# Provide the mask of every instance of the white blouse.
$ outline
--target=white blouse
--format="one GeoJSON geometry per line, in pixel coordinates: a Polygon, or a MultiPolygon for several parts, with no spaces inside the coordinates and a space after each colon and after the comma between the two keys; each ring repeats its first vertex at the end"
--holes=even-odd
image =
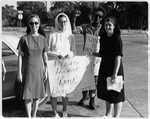
{"type": "Polygon", "coordinates": [[[58,55],[62,55],[63,57],[67,55],[70,55],[68,56],[72,57],[74,56],[76,52],[75,39],[74,35],[73,34],[68,36],[68,35],[61,32],[52,32],[49,37],[48,42],[49,49],[50,51],[48,52],[48,56],[51,60],[52,56],[54,58],[55,56],[55,59],[58,55]]]}

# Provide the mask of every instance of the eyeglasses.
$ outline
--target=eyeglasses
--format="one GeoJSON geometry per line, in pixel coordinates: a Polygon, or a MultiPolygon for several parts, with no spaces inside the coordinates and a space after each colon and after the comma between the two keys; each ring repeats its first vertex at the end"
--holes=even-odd
{"type": "Polygon", "coordinates": [[[67,23],[67,20],[63,21],[59,21],[59,23],[67,23]]]}
{"type": "Polygon", "coordinates": [[[95,14],[95,17],[103,18],[103,15],[95,14]]]}
{"type": "Polygon", "coordinates": [[[40,23],[37,22],[30,22],[30,25],[35,25],[33,24],[37,25],[40,23]]]}

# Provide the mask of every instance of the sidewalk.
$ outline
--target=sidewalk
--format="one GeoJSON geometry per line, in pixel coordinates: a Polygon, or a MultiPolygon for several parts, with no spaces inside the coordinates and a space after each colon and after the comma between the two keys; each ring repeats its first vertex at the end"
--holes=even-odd
{"type": "MultiPolygon", "coordinates": [[[[87,100],[84,106],[78,106],[77,103],[80,99],[81,98],[81,94],[76,92],[76,93],[73,94],[73,97],[69,98],[68,113],[69,117],[102,117],[105,113],[105,102],[97,98],[96,99],[96,103],[98,106],[96,110],[92,110],[88,108],[88,103],[89,103],[87,100]]],[[[140,114],[136,111],[128,101],[129,100],[125,100],[125,102],[123,104],[123,109],[121,113],[121,117],[126,118],[141,118],[140,114]]],[[[53,117],[53,114],[50,102],[47,102],[47,104],[39,108],[38,115],[43,115],[44,112],[49,112],[44,114],[47,114],[44,116],[49,117],[53,117]]],[[[58,102],[57,109],[60,116],[61,116],[62,108],[62,102],[61,98],[58,98],[58,102]]]]}
{"type": "Polygon", "coordinates": [[[147,36],[148,35],[148,31],[144,30],[121,30],[121,35],[128,36],[126,35],[131,36],[147,36]]]}

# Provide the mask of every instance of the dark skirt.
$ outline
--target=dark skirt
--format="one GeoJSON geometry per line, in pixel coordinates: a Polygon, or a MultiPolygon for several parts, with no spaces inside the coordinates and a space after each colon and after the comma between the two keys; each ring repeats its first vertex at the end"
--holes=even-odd
{"type": "MultiPolygon", "coordinates": [[[[120,93],[112,90],[107,90],[107,80],[106,82],[107,77],[111,77],[114,69],[114,62],[112,59],[111,61],[109,60],[110,61],[104,60],[101,61],[101,65],[100,67],[98,79],[97,90],[97,96],[98,98],[109,102],[110,103],[115,103],[124,102],[125,100],[124,85],[123,88],[120,93]]],[[[124,79],[124,74],[122,60],[121,63],[118,73],[118,77],[119,75],[123,76],[123,81],[124,79]]]]}

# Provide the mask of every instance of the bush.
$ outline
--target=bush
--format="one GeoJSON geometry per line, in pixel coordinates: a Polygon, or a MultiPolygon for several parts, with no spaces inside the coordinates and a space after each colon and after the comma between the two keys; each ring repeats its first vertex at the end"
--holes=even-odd
{"type": "Polygon", "coordinates": [[[4,27],[7,26],[5,27],[9,26],[9,23],[8,18],[7,20],[6,18],[2,20],[2,27],[4,27]]]}

